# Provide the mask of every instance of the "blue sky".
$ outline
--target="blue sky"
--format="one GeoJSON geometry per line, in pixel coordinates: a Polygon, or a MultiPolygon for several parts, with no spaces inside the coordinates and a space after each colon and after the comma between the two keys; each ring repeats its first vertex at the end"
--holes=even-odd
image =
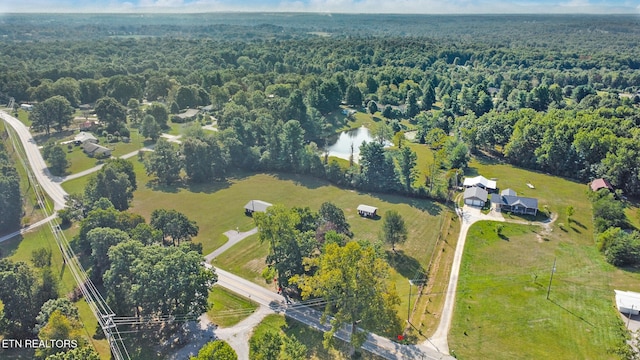
{"type": "Polygon", "coordinates": [[[108,0],[28,0],[12,1],[0,1],[0,13],[13,12],[120,12],[124,13],[141,12],[209,12],[232,11],[330,12],[351,13],[420,13],[431,14],[454,13],[476,14],[483,13],[585,13],[608,14],[614,13],[633,14],[640,14],[640,0],[262,0],[108,0]]]}

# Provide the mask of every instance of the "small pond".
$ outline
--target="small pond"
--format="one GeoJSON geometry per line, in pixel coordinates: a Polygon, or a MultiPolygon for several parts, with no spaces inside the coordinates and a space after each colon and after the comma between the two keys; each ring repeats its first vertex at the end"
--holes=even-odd
{"type": "MultiPolygon", "coordinates": [[[[328,140],[330,145],[327,148],[329,156],[332,156],[348,160],[350,157],[353,149],[354,162],[358,162],[360,150],[360,146],[365,142],[375,141],[368,128],[361,126],[363,127],[342,132],[334,138],[328,140]]],[[[390,143],[385,146],[391,145],[390,143]]]]}

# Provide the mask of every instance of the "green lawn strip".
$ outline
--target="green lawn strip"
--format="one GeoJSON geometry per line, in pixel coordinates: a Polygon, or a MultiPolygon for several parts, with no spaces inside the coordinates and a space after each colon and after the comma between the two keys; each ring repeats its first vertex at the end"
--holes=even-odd
{"type": "Polygon", "coordinates": [[[241,296],[215,285],[209,292],[209,301],[211,307],[207,314],[210,320],[215,324],[221,327],[230,327],[240,322],[252,314],[258,307],[255,303],[241,296]]]}
{"type": "Polygon", "coordinates": [[[449,338],[450,348],[460,358],[526,359],[535,358],[553,358],[572,359],[595,358],[601,359],[616,358],[611,351],[622,344],[621,320],[613,305],[613,292],[607,281],[611,271],[602,271],[609,268],[593,246],[587,246],[586,241],[569,237],[566,233],[556,232],[548,236],[547,241],[538,237],[539,227],[503,223],[502,237],[497,235],[495,222],[480,222],[472,226],[467,238],[458,287],[453,323],[449,338]],[[554,257],[558,261],[549,300],[545,299],[554,257]]]}
{"type": "MultiPolygon", "coordinates": [[[[323,333],[313,329],[294,320],[288,319],[281,315],[272,314],[267,316],[254,330],[253,336],[258,336],[266,332],[271,331],[278,332],[289,337],[293,336],[307,347],[307,358],[311,360],[329,359],[342,360],[349,359],[348,352],[350,347],[344,342],[335,338],[335,349],[325,349],[322,344],[323,338],[323,333]]],[[[383,358],[362,350],[362,355],[359,359],[378,360],[383,358]]]]}
{"type": "Polygon", "coordinates": [[[86,185],[91,177],[96,175],[94,174],[90,174],[85,176],[71,180],[63,182],[61,185],[64,190],[69,194],[83,194],[86,185]]]}
{"type": "Polygon", "coordinates": [[[265,260],[268,253],[268,245],[266,242],[261,244],[258,239],[258,235],[253,235],[244,239],[229,249],[221,255],[212,261],[213,265],[221,268],[248,280],[272,290],[275,290],[274,284],[265,281],[261,274],[264,268],[266,268],[265,260]]]}

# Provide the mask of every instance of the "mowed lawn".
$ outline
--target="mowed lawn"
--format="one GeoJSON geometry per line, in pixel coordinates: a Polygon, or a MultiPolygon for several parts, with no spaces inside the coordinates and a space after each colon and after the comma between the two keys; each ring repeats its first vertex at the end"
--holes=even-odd
{"type": "MultiPolygon", "coordinates": [[[[378,241],[382,226],[384,213],[389,210],[396,210],[403,216],[409,232],[407,243],[396,246],[399,254],[391,256],[392,273],[391,280],[395,285],[401,300],[398,310],[400,317],[405,319],[408,306],[409,284],[408,279],[412,279],[426,269],[442,225],[442,217],[450,211],[441,204],[427,200],[382,194],[371,194],[337,187],[325,181],[306,176],[287,174],[239,174],[225,182],[203,185],[186,185],[166,186],[158,185],[145,174],[143,165],[134,157],[132,161],[136,170],[138,185],[129,211],[140,214],[149,220],[152,211],[159,208],[174,209],[184,213],[199,225],[199,235],[192,240],[203,244],[203,253],[207,254],[224,244],[228,239],[222,234],[228,230],[247,231],[255,226],[252,218],[244,214],[244,206],[249,200],[256,199],[287,206],[309,207],[316,212],[324,201],[331,201],[343,210],[354,234],[354,239],[378,241]],[[359,217],[356,208],[360,203],[378,207],[381,218],[376,220],[359,217]]],[[[217,258],[213,264],[269,288],[261,275],[268,250],[267,244],[260,244],[257,235],[244,240],[217,258]]],[[[88,177],[78,179],[63,183],[63,187],[70,192],[81,192],[88,177]]],[[[415,286],[413,290],[415,299],[415,286]]]]}
{"type": "Polygon", "coordinates": [[[463,258],[453,323],[449,338],[449,347],[459,359],[547,359],[603,359],[618,358],[614,351],[624,344],[625,329],[615,306],[613,289],[638,290],[640,278],[636,273],[617,269],[606,263],[595,247],[592,223],[592,209],[587,197],[588,186],[573,181],[486,161],[482,162],[474,161],[469,175],[481,174],[488,178],[497,178],[499,189],[512,188],[520,195],[539,198],[539,208],[547,207],[558,218],[548,232],[539,226],[529,225],[503,224],[502,237],[497,234],[495,222],[481,222],[473,225],[468,234],[463,258]],[[549,299],[546,298],[554,258],[557,262],[549,299]],[[566,209],[570,205],[576,210],[570,223],[567,218],[566,209]],[[526,183],[532,183],[536,188],[530,189],[526,183]]]}
{"type": "Polygon", "coordinates": [[[207,315],[213,323],[221,327],[230,327],[240,322],[252,314],[258,307],[255,303],[245,298],[218,286],[214,286],[209,292],[209,303],[211,307],[207,312],[207,315]]]}

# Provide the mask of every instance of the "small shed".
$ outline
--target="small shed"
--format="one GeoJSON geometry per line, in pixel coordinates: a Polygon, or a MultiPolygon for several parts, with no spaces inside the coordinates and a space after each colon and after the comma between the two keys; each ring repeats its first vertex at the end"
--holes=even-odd
{"type": "Polygon", "coordinates": [[[33,110],[33,106],[32,104],[28,104],[24,103],[26,104],[22,104],[21,103],[20,108],[27,111],[31,111],[33,110]]]}
{"type": "Polygon", "coordinates": [[[358,214],[360,215],[360,216],[373,218],[373,217],[377,216],[377,212],[378,208],[372,206],[361,204],[357,207],[358,214]]]}
{"type": "Polygon", "coordinates": [[[615,294],[616,301],[616,305],[619,311],[624,314],[634,315],[638,315],[640,312],[640,293],[628,291],[614,290],[615,294]]]}
{"type": "Polygon", "coordinates": [[[81,145],[87,143],[98,143],[98,139],[92,134],[88,132],[79,132],[74,138],[74,143],[77,145],[81,145]]]}
{"type": "Polygon", "coordinates": [[[251,215],[255,212],[266,212],[267,208],[271,207],[273,205],[270,203],[259,200],[251,200],[244,206],[245,212],[245,214],[250,215],[251,215]]]}
{"type": "Polygon", "coordinates": [[[463,197],[465,205],[476,206],[480,207],[484,206],[488,198],[488,194],[487,190],[477,186],[469,187],[464,191],[463,197]]]}
{"type": "Polygon", "coordinates": [[[605,188],[609,190],[610,191],[614,191],[613,187],[607,180],[603,178],[599,178],[592,181],[590,185],[591,190],[595,192],[605,188]]]}

